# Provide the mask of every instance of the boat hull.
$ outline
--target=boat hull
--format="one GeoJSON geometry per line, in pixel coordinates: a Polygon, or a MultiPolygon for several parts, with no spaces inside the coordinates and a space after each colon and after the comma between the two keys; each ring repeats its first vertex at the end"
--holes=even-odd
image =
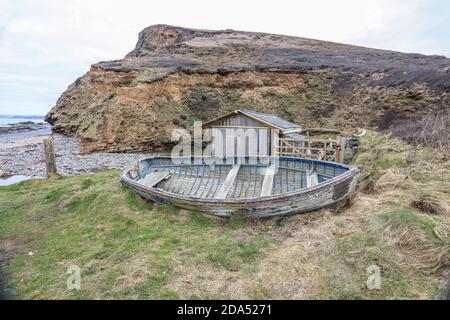
{"type": "MultiPolygon", "coordinates": [[[[243,215],[248,217],[263,218],[296,214],[307,212],[330,206],[350,198],[356,189],[357,179],[359,171],[357,168],[345,166],[348,170],[340,175],[311,187],[275,195],[244,199],[208,199],[176,194],[161,189],[146,186],[133,179],[130,175],[130,169],[124,172],[120,177],[121,182],[127,187],[133,190],[146,199],[159,203],[171,205],[180,208],[193,211],[201,212],[227,218],[237,214],[243,215]]],[[[314,161],[320,163],[330,163],[314,160],[302,160],[307,161],[314,161]]]]}

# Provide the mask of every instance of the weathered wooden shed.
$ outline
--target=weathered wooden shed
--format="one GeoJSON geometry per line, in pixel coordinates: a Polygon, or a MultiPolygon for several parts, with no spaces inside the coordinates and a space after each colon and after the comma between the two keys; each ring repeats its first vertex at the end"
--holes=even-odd
{"type": "MultiPolygon", "coordinates": [[[[300,157],[310,159],[326,160],[343,163],[346,143],[346,138],[338,135],[336,138],[311,138],[309,134],[310,129],[304,128],[300,125],[283,119],[275,115],[244,109],[238,109],[203,123],[203,130],[207,131],[212,141],[211,146],[211,152],[206,153],[211,156],[221,156],[225,157],[232,156],[275,156],[300,157]]],[[[327,129],[319,129],[322,131],[327,132],[327,129]]],[[[311,129],[316,132],[319,128],[311,129]]]]}
{"type": "Polygon", "coordinates": [[[224,156],[232,155],[245,156],[267,155],[272,156],[278,155],[279,141],[280,138],[286,138],[300,142],[305,138],[300,133],[302,130],[301,126],[286,120],[282,119],[275,115],[244,109],[238,109],[206,122],[203,125],[203,129],[208,131],[214,145],[215,150],[221,150],[224,156]]]}

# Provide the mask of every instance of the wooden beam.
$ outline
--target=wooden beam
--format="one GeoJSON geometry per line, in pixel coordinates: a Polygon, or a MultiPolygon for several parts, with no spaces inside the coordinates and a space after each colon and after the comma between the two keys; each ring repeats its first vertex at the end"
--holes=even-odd
{"type": "Polygon", "coordinates": [[[282,130],[282,134],[297,133],[299,133],[303,131],[300,127],[298,128],[288,129],[284,129],[282,130]]]}
{"type": "Polygon", "coordinates": [[[211,128],[235,128],[252,129],[267,129],[267,127],[248,126],[232,126],[216,125],[212,125],[208,127],[211,128]]]}
{"type": "Polygon", "coordinates": [[[54,152],[53,136],[50,136],[50,137],[43,140],[44,148],[45,161],[46,167],[47,177],[50,178],[56,177],[58,176],[57,172],[56,161],[55,150],[54,152]]]}
{"type": "Polygon", "coordinates": [[[346,142],[346,138],[345,137],[341,137],[341,140],[339,141],[340,147],[340,152],[339,163],[344,163],[345,153],[346,142]]]}
{"type": "Polygon", "coordinates": [[[261,190],[260,196],[270,196],[272,193],[273,184],[275,172],[275,165],[274,163],[267,167],[264,178],[261,190]]]}
{"type": "Polygon", "coordinates": [[[261,119],[250,114],[246,113],[241,110],[235,110],[226,114],[203,123],[202,128],[206,128],[212,125],[217,122],[230,117],[234,115],[240,114],[252,119],[263,125],[265,125],[271,128],[278,129],[283,129],[281,128],[261,119]]]}
{"type": "Polygon", "coordinates": [[[224,182],[216,194],[214,198],[217,199],[225,199],[232,186],[240,168],[240,164],[235,164],[229,172],[224,182]]]}
{"type": "Polygon", "coordinates": [[[341,157],[340,155],[341,151],[340,140],[341,140],[340,136],[337,136],[336,139],[337,143],[336,145],[335,158],[335,162],[339,162],[341,157]]]}
{"type": "Polygon", "coordinates": [[[154,171],[149,174],[139,181],[139,183],[151,188],[157,185],[161,181],[169,178],[171,174],[167,172],[161,171],[154,171]]]}
{"type": "Polygon", "coordinates": [[[302,132],[308,132],[311,134],[317,133],[330,134],[339,134],[343,133],[343,131],[338,129],[334,129],[318,128],[304,128],[303,127],[302,132]]]}
{"type": "Polygon", "coordinates": [[[216,122],[229,117],[231,116],[239,113],[238,110],[234,110],[221,116],[214,118],[203,123],[202,127],[205,128],[216,122]]]}
{"type": "Polygon", "coordinates": [[[301,139],[301,140],[289,138],[280,138],[280,140],[285,141],[303,142],[321,143],[327,143],[332,142],[336,143],[337,142],[336,140],[328,139],[329,140],[323,139],[301,139]]]}

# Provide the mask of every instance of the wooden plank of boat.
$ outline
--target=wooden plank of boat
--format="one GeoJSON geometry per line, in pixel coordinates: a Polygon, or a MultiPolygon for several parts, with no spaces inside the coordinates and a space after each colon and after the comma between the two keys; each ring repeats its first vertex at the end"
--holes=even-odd
{"type": "Polygon", "coordinates": [[[317,185],[319,183],[318,180],[318,176],[316,172],[313,172],[306,175],[306,177],[307,187],[311,187],[317,185]]]}
{"type": "Polygon", "coordinates": [[[167,172],[161,171],[156,171],[152,172],[139,181],[142,184],[148,187],[153,187],[163,180],[164,180],[170,177],[171,174],[167,172]]]}
{"type": "Polygon", "coordinates": [[[240,164],[235,164],[229,172],[224,182],[218,191],[215,196],[215,199],[225,199],[232,186],[240,168],[240,164]]]}
{"type": "Polygon", "coordinates": [[[271,164],[271,165],[267,167],[264,178],[262,186],[260,195],[261,197],[265,196],[269,196],[272,194],[273,184],[275,173],[275,164],[271,164]]]}

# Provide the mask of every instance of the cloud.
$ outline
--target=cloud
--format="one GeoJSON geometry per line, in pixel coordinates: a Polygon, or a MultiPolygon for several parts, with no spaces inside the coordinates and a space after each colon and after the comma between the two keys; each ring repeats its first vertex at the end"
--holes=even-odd
{"type": "Polygon", "coordinates": [[[231,29],[285,34],[401,51],[443,54],[450,56],[447,33],[441,30],[450,30],[448,13],[450,9],[448,4],[434,0],[352,0],[330,1],[321,0],[311,1],[264,0],[254,1],[230,0],[222,2],[208,0],[186,1],[165,1],[131,0],[124,1],[104,0],[73,0],[69,3],[55,0],[0,0],[0,76],[1,90],[0,113],[20,112],[21,108],[5,110],[8,105],[19,105],[18,101],[26,101],[30,87],[34,85],[38,87],[47,86],[53,94],[47,96],[37,107],[36,113],[45,113],[54,103],[60,94],[70,83],[89,69],[90,64],[100,61],[121,58],[135,46],[138,32],[147,26],[159,23],[206,29],[231,29]],[[8,83],[15,88],[8,94],[8,83]]]}

